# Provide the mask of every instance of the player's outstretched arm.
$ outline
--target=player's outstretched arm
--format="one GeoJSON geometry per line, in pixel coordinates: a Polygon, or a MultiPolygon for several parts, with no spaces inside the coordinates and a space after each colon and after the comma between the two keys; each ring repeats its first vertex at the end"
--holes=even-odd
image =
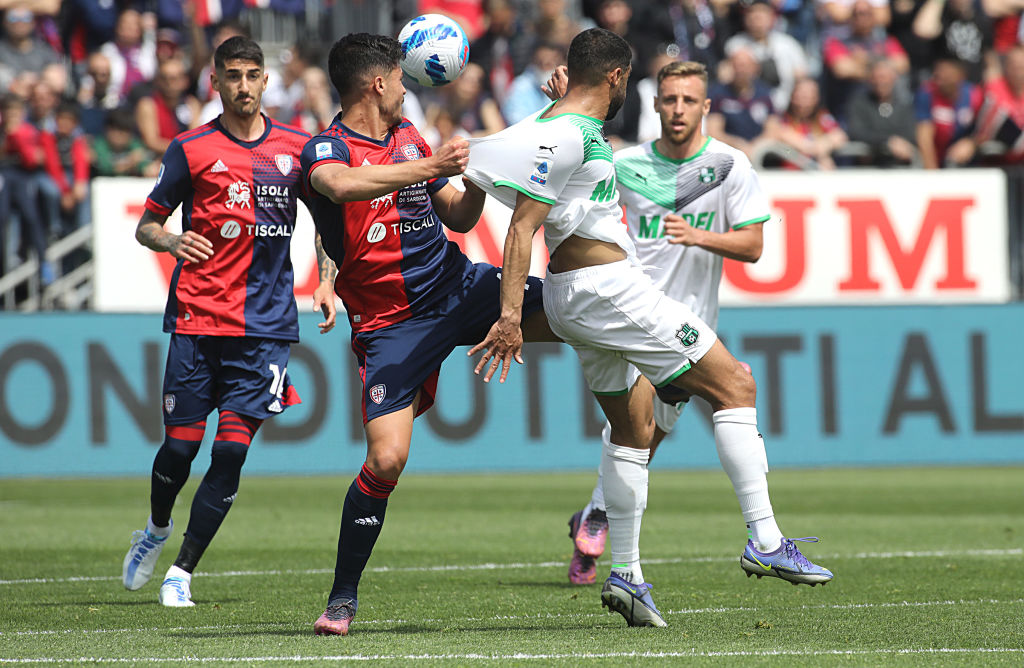
{"type": "Polygon", "coordinates": [[[521,326],[522,308],[525,286],[531,259],[533,237],[549,213],[551,205],[519,193],[504,246],[500,293],[500,316],[482,342],[473,347],[468,353],[470,357],[483,349],[484,353],[474,370],[477,375],[487,366],[484,381],[488,382],[497,370],[501,369],[499,383],[506,380],[513,359],[519,364],[523,363],[521,352],[523,341],[521,326]]]}
{"type": "Polygon", "coordinates": [[[332,330],[336,323],[336,306],[334,296],[334,282],[337,275],[337,267],[333,260],[327,256],[322,244],[321,236],[318,232],[315,236],[315,247],[319,272],[319,283],[313,294],[313,311],[320,310],[325,318],[325,322],[317,323],[321,334],[325,334],[332,330]]]}
{"type": "Polygon", "coordinates": [[[447,228],[459,233],[465,233],[470,231],[480,219],[486,197],[486,193],[470,181],[464,178],[462,182],[465,188],[464,192],[459,190],[449,183],[435,193],[431,197],[434,210],[447,228]]]}
{"type": "Polygon", "coordinates": [[[696,246],[727,258],[744,262],[757,262],[761,255],[763,246],[763,223],[756,223],[721,233],[694,227],[683,218],[675,214],[669,214],[664,217],[665,227],[670,243],[688,246],[696,246]]]}
{"type": "Polygon", "coordinates": [[[157,216],[147,209],[141,217],[136,230],[135,237],[139,243],[157,252],[168,252],[175,258],[197,263],[210,258],[214,253],[213,244],[206,238],[190,230],[178,235],[166,231],[163,226],[166,221],[166,216],[157,216]]]}
{"type": "Polygon", "coordinates": [[[310,182],[316,190],[336,203],[370,200],[422,181],[461,174],[465,170],[469,155],[468,142],[463,138],[455,138],[440,148],[434,155],[420,159],[385,165],[368,165],[352,167],[336,162],[324,163],[315,166],[310,176],[310,182]]]}

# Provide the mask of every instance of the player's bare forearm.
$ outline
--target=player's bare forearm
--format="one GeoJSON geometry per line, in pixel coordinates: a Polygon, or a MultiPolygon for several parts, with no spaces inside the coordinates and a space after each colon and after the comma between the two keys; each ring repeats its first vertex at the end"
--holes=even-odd
{"type": "Polygon", "coordinates": [[[197,263],[210,258],[214,253],[213,244],[206,238],[190,230],[186,231],[179,235],[168,232],[162,227],[166,220],[165,216],[158,216],[146,209],[143,214],[137,227],[135,236],[139,243],[157,252],[167,252],[177,259],[182,259],[193,263],[197,263]]]}
{"type": "Polygon", "coordinates": [[[754,223],[722,233],[692,227],[686,220],[673,214],[665,216],[665,227],[670,243],[699,247],[727,258],[744,262],[755,262],[760,258],[763,247],[763,223],[754,223]]]}
{"type": "Polygon", "coordinates": [[[315,237],[315,246],[319,275],[319,280],[321,284],[329,284],[333,285],[338,272],[337,267],[333,260],[327,255],[322,244],[322,238],[318,232],[315,237]]]}
{"type": "Polygon", "coordinates": [[[349,167],[336,163],[324,164],[315,168],[310,177],[310,181],[315,189],[335,203],[370,200],[422,181],[426,181],[436,176],[435,171],[430,165],[429,158],[387,165],[369,165],[357,167],[349,167]]]}
{"type": "Polygon", "coordinates": [[[169,240],[172,235],[164,230],[163,226],[167,217],[158,218],[148,210],[145,210],[138,224],[135,235],[137,241],[142,245],[156,252],[166,252],[169,248],[169,240]]]}
{"type": "Polygon", "coordinates": [[[551,209],[551,205],[539,201],[520,193],[517,197],[516,206],[511,219],[503,253],[501,296],[501,318],[515,318],[517,323],[521,317],[523,295],[531,261],[533,238],[551,209]]]}
{"type": "Polygon", "coordinates": [[[447,228],[459,233],[465,233],[470,231],[480,219],[486,197],[485,192],[465,178],[462,182],[466,189],[461,192],[449,183],[431,197],[436,212],[447,228]]]}

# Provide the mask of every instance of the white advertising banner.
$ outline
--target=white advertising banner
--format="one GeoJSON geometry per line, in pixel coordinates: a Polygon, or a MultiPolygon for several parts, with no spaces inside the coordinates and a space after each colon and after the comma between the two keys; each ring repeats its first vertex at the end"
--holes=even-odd
{"type": "MultiPolygon", "coordinates": [[[[1007,239],[1006,179],[1000,170],[883,171],[849,170],[829,173],[769,172],[759,175],[777,216],[765,226],[765,245],[760,261],[753,265],[726,260],[721,289],[722,305],[801,305],[1003,302],[1010,300],[1007,239]]],[[[96,274],[95,309],[110,312],[162,311],[175,261],[166,253],[154,253],[136,243],[133,234],[152,184],[150,179],[94,179],[93,185],[96,274]]],[[[489,197],[480,224],[467,235],[448,233],[473,260],[500,265],[510,211],[489,197]]],[[[291,250],[299,309],[308,310],[318,278],[313,246],[314,230],[308,211],[301,204],[291,250]]],[[[535,240],[531,273],[542,275],[548,258],[540,234],[535,240]]],[[[180,229],[180,212],[174,212],[168,229],[180,229]]]]}

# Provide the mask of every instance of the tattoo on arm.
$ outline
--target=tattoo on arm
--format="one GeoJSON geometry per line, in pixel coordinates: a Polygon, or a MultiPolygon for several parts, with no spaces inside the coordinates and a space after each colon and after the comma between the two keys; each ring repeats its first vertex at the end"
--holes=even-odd
{"type": "Polygon", "coordinates": [[[317,233],[315,239],[315,246],[319,271],[319,279],[321,283],[328,282],[333,283],[337,274],[337,268],[333,260],[328,257],[323,247],[321,236],[317,233]]]}
{"type": "Polygon", "coordinates": [[[139,243],[155,251],[162,251],[166,250],[162,242],[166,234],[163,227],[167,217],[158,217],[147,209],[143,213],[138,225],[136,232],[136,238],[139,243]]]}

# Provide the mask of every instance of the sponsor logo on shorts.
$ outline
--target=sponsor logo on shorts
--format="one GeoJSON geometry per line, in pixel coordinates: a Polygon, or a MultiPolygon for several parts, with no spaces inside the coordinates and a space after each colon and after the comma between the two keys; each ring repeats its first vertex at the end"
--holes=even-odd
{"type": "Polygon", "coordinates": [[[279,171],[285,176],[289,175],[292,170],[293,164],[293,160],[291,154],[275,154],[275,164],[279,171]]]}
{"type": "Polygon", "coordinates": [[[268,411],[275,413],[281,413],[283,410],[282,406],[279,400],[275,399],[267,408],[268,411]]]}
{"type": "Polygon", "coordinates": [[[381,404],[386,395],[386,387],[381,383],[370,388],[369,393],[370,399],[376,404],[381,404]]]}
{"type": "Polygon", "coordinates": [[[685,347],[689,347],[697,343],[699,338],[699,332],[696,328],[692,327],[687,323],[684,323],[678,330],[675,335],[685,347]]]}
{"type": "Polygon", "coordinates": [[[163,404],[165,412],[169,414],[173,413],[173,411],[176,405],[176,399],[174,394],[165,394],[163,397],[163,404]]]}

